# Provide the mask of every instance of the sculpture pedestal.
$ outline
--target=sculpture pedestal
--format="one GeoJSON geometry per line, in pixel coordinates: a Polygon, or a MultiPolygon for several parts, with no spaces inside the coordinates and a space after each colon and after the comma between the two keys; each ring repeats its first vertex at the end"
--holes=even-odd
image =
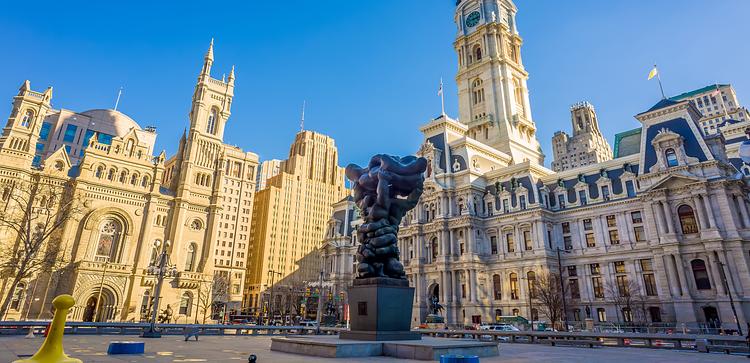
{"type": "Polygon", "coordinates": [[[353,286],[348,291],[350,314],[350,331],[341,333],[339,338],[350,340],[377,341],[415,340],[420,340],[422,335],[417,332],[412,332],[410,328],[414,295],[414,288],[409,287],[407,280],[384,278],[355,279],[353,286]]]}

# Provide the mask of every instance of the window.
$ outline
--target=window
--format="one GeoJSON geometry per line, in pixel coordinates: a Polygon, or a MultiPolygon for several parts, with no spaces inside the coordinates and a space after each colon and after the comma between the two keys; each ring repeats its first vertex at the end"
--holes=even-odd
{"type": "Polygon", "coordinates": [[[711,285],[706,266],[705,261],[701,259],[696,259],[691,261],[691,266],[693,273],[696,286],[697,290],[711,290],[711,285]]]}
{"type": "Polygon", "coordinates": [[[182,296],[180,303],[179,310],[179,314],[181,315],[190,316],[191,314],[192,301],[192,297],[190,293],[189,292],[185,292],[182,296]]]}
{"type": "Polygon", "coordinates": [[[654,322],[662,322],[661,314],[660,312],[660,308],[658,307],[649,307],[648,310],[649,310],[649,314],[651,317],[651,321],[654,322]]]}
{"type": "Polygon", "coordinates": [[[571,298],[576,299],[580,299],[580,290],[579,286],[578,279],[570,279],[569,282],[569,286],[570,294],[571,298]]]}
{"type": "Polygon", "coordinates": [[[191,243],[188,247],[185,263],[185,271],[194,271],[195,265],[196,245],[195,243],[191,243]]]}
{"type": "Polygon", "coordinates": [[[497,275],[493,275],[493,294],[494,300],[501,300],[502,296],[502,282],[500,276],[496,274],[497,275]]]}
{"type": "Polygon", "coordinates": [[[23,283],[18,283],[13,293],[13,294],[10,305],[10,309],[15,310],[20,310],[21,306],[21,304],[24,299],[25,284],[23,283]]]}
{"type": "Polygon", "coordinates": [[[566,267],[569,278],[570,277],[578,276],[577,275],[577,267],[575,266],[568,266],[566,267]]]}
{"type": "Polygon", "coordinates": [[[596,298],[600,298],[598,299],[604,298],[604,290],[601,277],[597,276],[593,277],[592,278],[592,285],[595,299],[596,298]]]}
{"type": "Polygon", "coordinates": [[[561,224],[562,226],[562,232],[565,234],[570,233],[570,224],[567,222],[565,222],[561,224]]]}
{"type": "Polygon", "coordinates": [[[63,141],[66,142],[74,142],[75,135],[77,130],[77,126],[75,125],[68,124],[65,130],[64,135],[63,141]]]}
{"type": "Polygon", "coordinates": [[[33,111],[29,110],[27,110],[23,117],[21,122],[21,126],[24,127],[28,128],[32,119],[34,115],[33,111]]]}
{"type": "Polygon", "coordinates": [[[606,322],[607,320],[606,310],[603,308],[597,308],[597,314],[599,323],[600,322],[606,322]]]}
{"type": "Polygon", "coordinates": [[[626,275],[617,275],[616,278],[616,283],[619,295],[622,297],[629,297],[631,293],[630,288],[627,277],[626,275]]]}
{"type": "Polygon", "coordinates": [[[528,251],[529,251],[533,249],[530,231],[525,231],[524,230],[523,235],[525,250],[528,251]]]}
{"type": "Polygon", "coordinates": [[[519,205],[521,210],[525,210],[527,208],[526,201],[526,197],[524,196],[520,196],[519,199],[519,205]]]}
{"type": "Polygon", "coordinates": [[[491,253],[494,254],[498,254],[497,236],[492,236],[490,237],[490,241],[491,253]]]}
{"type": "Polygon", "coordinates": [[[597,263],[592,263],[594,264],[590,264],[590,270],[592,275],[600,275],[601,271],[600,269],[600,265],[597,263]]]}
{"type": "Polygon", "coordinates": [[[46,122],[42,124],[42,125],[39,136],[40,140],[44,141],[48,140],[50,133],[52,125],[51,123],[46,122]]]}
{"type": "Polygon", "coordinates": [[[537,286],[535,272],[531,271],[530,270],[527,274],[527,279],[529,290],[530,298],[534,300],[537,296],[536,295],[537,286]]]}
{"type": "Polygon", "coordinates": [[[511,273],[510,276],[510,287],[511,299],[514,300],[518,300],[519,298],[518,285],[518,277],[516,273],[511,273]]]}
{"type": "Polygon", "coordinates": [[[603,199],[606,201],[610,200],[610,196],[609,187],[607,186],[602,186],[601,190],[603,199]]]}
{"type": "Polygon", "coordinates": [[[626,181],[626,188],[628,197],[635,197],[636,195],[635,189],[633,181],[626,181]]]}
{"type": "Polygon", "coordinates": [[[681,205],[678,209],[678,215],[682,229],[682,234],[691,234],[698,233],[698,228],[695,216],[691,207],[687,205],[681,205]]]}
{"type": "Polygon", "coordinates": [[[565,198],[564,194],[559,194],[558,197],[558,201],[559,209],[565,209],[565,198]]]}
{"type": "Polygon", "coordinates": [[[586,239],[587,247],[596,247],[596,243],[594,234],[592,233],[587,233],[586,235],[586,239]]]}
{"type": "Polygon", "coordinates": [[[609,230],[609,236],[610,244],[615,245],[619,245],[620,243],[619,235],[618,230],[614,229],[615,230],[609,230]]]}
{"type": "Polygon", "coordinates": [[[504,213],[508,213],[510,208],[509,207],[509,203],[508,199],[504,199],[503,202],[503,211],[504,213]]]}
{"type": "Polygon", "coordinates": [[[676,155],[675,150],[671,148],[670,148],[665,151],[665,155],[668,167],[674,167],[679,165],[676,155]]]}
{"type": "Polygon", "coordinates": [[[578,192],[580,204],[582,205],[586,205],[587,203],[587,196],[585,190],[581,190],[578,192]]]}
{"type": "Polygon", "coordinates": [[[506,240],[507,248],[507,252],[515,252],[515,243],[514,236],[512,232],[506,234],[506,240]]]}
{"type": "Polygon", "coordinates": [[[631,218],[633,223],[635,224],[639,224],[643,222],[642,217],[642,215],[640,211],[633,211],[635,212],[631,212],[631,218]]]}
{"type": "Polygon", "coordinates": [[[474,52],[476,60],[478,61],[482,59],[482,51],[481,47],[477,46],[474,52]]]}
{"type": "Polygon", "coordinates": [[[607,226],[610,227],[615,227],[617,226],[616,222],[616,218],[615,215],[607,215],[606,218],[607,226]]]}
{"type": "Polygon", "coordinates": [[[589,231],[593,230],[593,226],[592,221],[591,219],[584,219],[583,222],[584,230],[589,231]]]}
{"type": "Polygon", "coordinates": [[[622,308],[622,313],[624,322],[628,323],[632,323],[633,321],[633,314],[631,309],[626,307],[624,308],[622,308]]]}
{"type": "Polygon", "coordinates": [[[573,248],[572,241],[572,237],[570,236],[564,236],[563,238],[564,246],[565,250],[572,250],[573,248]]]}
{"type": "Polygon", "coordinates": [[[97,246],[95,259],[108,262],[113,261],[121,235],[122,227],[119,222],[113,219],[107,219],[101,224],[99,232],[99,238],[97,246]]]}
{"type": "Polygon", "coordinates": [[[215,134],[216,123],[217,115],[217,110],[214,108],[212,108],[208,117],[207,123],[206,132],[210,134],[215,134]]]}
{"type": "Polygon", "coordinates": [[[437,259],[439,251],[439,247],[438,240],[437,238],[433,238],[431,243],[432,255],[432,260],[434,261],[437,259]]]}

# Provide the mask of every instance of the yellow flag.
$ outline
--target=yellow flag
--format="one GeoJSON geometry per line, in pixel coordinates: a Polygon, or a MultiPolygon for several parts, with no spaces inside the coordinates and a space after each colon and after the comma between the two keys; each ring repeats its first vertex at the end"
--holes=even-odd
{"type": "Polygon", "coordinates": [[[658,74],[658,70],[656,66],[654,66],[654,67],[650,72],[648,76],[648,80],[650,80],[657,76],[658,74]]]}

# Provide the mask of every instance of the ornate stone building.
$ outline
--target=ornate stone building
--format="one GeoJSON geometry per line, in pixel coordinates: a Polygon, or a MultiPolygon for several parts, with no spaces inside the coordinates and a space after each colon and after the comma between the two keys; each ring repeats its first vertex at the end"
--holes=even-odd
{"type": "Polygon", "coordinates": [[[332,138],[316,132],[303,130],[299,132],[290,148],[288,159],[281,162],[278,173],[266,180],[266,188],[259,191],[255,197],[251,235],[251,252],[248,256],[246,286],[243,309],[250,312],[259,312],[265,295],[270,298],[272,285],[275,296],[272,306],[275,312],[284,305],[282,291],[292,295],[296,291],[291,291],[318,277],[320,262],[317,252],[325,234],[327,222],[331,215],[333,205],[349,194],[344,182],[344,169],[338,165],[338,151],[332,138]]]}
{"type": "Polygon", "coordinates": [[[597,323],[619,321],[703,324],[735,328],[731,299],[743,328],[750,313],[750,221],[748,210],[749,185],[741,172],[748,169],[737,157],[737,144],[744,136],[706,135],[701,128],[702,113],[689,101],[663,100],[635,117],[641,122],[640,143],[636,153],[558,173],[544,167],[535,141],[519,51],[520,39],[515,22],[516,6],[509,0],[461,0],[456,9],[460,121],[443,115],[420,127],[425,142],[417,153],[431,161],[420,205],[405,217],[398,239],[410,284],[416,288],[413,325],[421,323],[428,313],[428,300],[435,295],[444,306],[448,324],[464,324],[495,321],[499,316],[514,315],[546,319],[536,299],[529,299],[529,290],[542,276],[561,271],[568,290],[566,315],[570,321],[584,320],[587,305],[597,323]],[[625,294],[638,297],[638,304],[623,305],[619,297],[625,294]],[[475,117],[480,104],[488,105],[475,117]]]}
{"type": "Polygon", "coordinates": [[[587,102],[581,102],[571,106],[571,122],[573,129],[572,137],[563,131],[557,131],[552,140],[553,153],[552,170],[558,172],[602,162],[612,159],[612,150],[600,130],[597,116],[593,105],[587,102]]]}
{"type": "MultiPolygon", "coordinates": [[[[13,107],[0,141],[0,184],[4,195],[0,207],[9,208],[14,183],[21,180],[32,182],[50,180],[60,187],[60,196],[77,199],[83,212],[79,220],[70,220],[52,240],[64,248],[54,269],[33,275],[16,288],[7,318],[51,318],[51,299],[62,293],[72,294],[76,300],[70,319],[92,321],[140,321],[148,315],[156,279],[147,273],[147,267],[154,264],[161,249],[165,246],[177,274],[165,280],[160,308],[170,305],[174,311],[173,320],[187,323],[203,317],[203,311],[198,309],[200,294],[206,297],[215,275],[224,276],[228,284],[224,303],[240,302],[242,296],[258,156],[223,143],[223,135],[230,115],[235,82],[233,68],[227,79],[212,79],[213,41],[205,56],[193,96],[188,128],[182,138],[176,155],[168,159],[164,152],[154,156],[155,128],[144,129],[129,117],[115,110],[95,110],[80,112],[52,108],[52,88],[42,93],[33,91],[26,80],[13,102],[13,107]]],[[[16,245],[18,236],[6,230],[0,232],[3,245],[16,245]]],[[[3,290],[7,291],[9,279],[3,279],[3,290]]],[[[34,204],[41,199],[45,196],[34,196],[34,204]]]]}

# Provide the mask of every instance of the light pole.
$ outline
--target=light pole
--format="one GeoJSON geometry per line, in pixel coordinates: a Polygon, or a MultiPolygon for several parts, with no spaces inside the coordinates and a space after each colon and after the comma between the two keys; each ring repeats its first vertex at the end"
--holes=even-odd
{"type": "Polygon", "coordinates": [[[527,274],[527,276],[522,276],[521,279],[526,281],[527,283],[527,287],[529,299],[529,314],[531,330],[533,331],[534,329],[533,323],[534,321],[533,307],[532,300],[532,286],[531,279],[529,279],[527,274]]]}
{"type": "Polygon", "coordinates": [[[321,260],[321,268],[319,278],[319,292],[316,316],[317,324],[316,330],[316,334],[320,334],[320,330],[322,321],[322,306],[323,288],[324,266],[324,262],[325,261],[321,260]]]}
{"type": "Polygon", "coordinates": [[[567,309],[565,293],[565,288],[561,260],[561,252],[570,253],[569,251],[563,250],[559,247],[556,248],[557,255],[559,275],[560,283],[561,293],[563,308],[563,313],[564,331],[568,331],[567,309]]]}
{"type": "Polygon", "coordinates": [[[161,338],[161,333],[156,328],[156,318],[159,309],[160,295],[164,277],[172,277],[177,275],[176,266],[168,266],[168,249],[171,244],[168,240],[160,247],[162,247],[157,266],[151,265],[148,267],[147,272],[150,275],[155,275],[157,279],[152,310],[149,327],[145,329],[141,335],[141,337],[148,338],[161,338]]]}
{"type": "Polygon", "coordinates": [[[742,336],[743,334],[741,326],[737,314],[734,302],[732,293],[728,285],[726,274],[725,265],[720,261],[718,261],[719,265],[721,269],[721,279],[722,277],[724,287],[727,292],[730,302],[731,309],[734,315],[734,318],[737,325],[738,335],[742,336]]]}
{"type": "Polygon", "coordinates": [[[282,276],[283,274],[279,272],[277,272],[273,270],[269,270],[269,272],[272,276],[271,277],[271,283],[270,292],[268,315],[269,325],[272,325],[273,313],[273,302],[274,284],[274,280],[276,275],[282,276]]]}

